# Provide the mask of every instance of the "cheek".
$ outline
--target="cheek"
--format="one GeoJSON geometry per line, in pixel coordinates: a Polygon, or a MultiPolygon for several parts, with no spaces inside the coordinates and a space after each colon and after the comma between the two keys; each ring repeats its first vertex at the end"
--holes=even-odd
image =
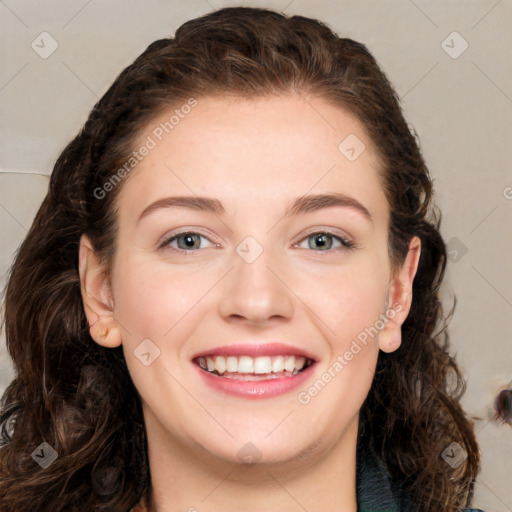
{"type": "Polygon", "coordinates": [[[305,284],[310,291],[304,295],[306,304],[312,309],[325,326],[330,327],[327,331],[334,347],[338,349],[357,336],[360,332],[375,325],[384,309],[387,289],[387,278],[386,267],[375,262],[367,261],[368,264],[347,266],[334,269],[324,278],[305,284]]]}
{"type": "Polygon", "coordinates": [[[332,272],[330,282],[314,289],[314,293],[309,294],[307,303],[317,312],[320,320],[316,323],[322,330],[328,342],[328,357],[323,361],[317,378],[309,388],[303,389],[298,397],[300,403],[305,405],[306,410],[328,411],[321,414],[321,420],[314,425],[318,434],[329,425],[334,426],[336,431],[341,431],[358,412],[367,395],[372,383],[379,351],[378,342],[378,333],[383,326],[381,315],[384,311],[387,284],[385,268],[369,265],[332,272]]]}
{"type": "Polygon", "coordinates": [[[173,272],[168,269],[162,270],[159,266],[135,257],[120,261],[112,284],[115,304],[114,313],[116,317],[129,334],[123,337],[123,342],[130,340],[136,342],[144,338],[150,338],[161,339],[182,319],[186,316],[193,304],[197,302],[205,292],[203,282],[192,275],[183,275],[183,272],[173,272]]]}

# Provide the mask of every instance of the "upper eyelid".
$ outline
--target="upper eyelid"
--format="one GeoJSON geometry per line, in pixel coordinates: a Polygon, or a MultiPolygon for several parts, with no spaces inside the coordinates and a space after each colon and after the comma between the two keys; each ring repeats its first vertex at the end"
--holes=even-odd
{"type": "MultiPolygon", "coordinates": [[[[334,238],[338,240],[345,249],[353,249],[358,248],[357,244],[349,237],[343,235],[337,234],[332,231],[328,230],[314,230],[310,232],[303,236],[300,240],[293,245],[295,246],[302,242],[306,239],[316,234],[325,234],[334,238]]],[[[323,252],[332,252],[332,249],[327,251],[320,251],[323,252]]]]}
{"type": "Polygon", "coordinates": [[[299,241],[301,241],[315,234],[326,234],[335,238],[347,241],[347,242],[356,243],[352,239],[352,237],[346,234],[338,233],[334,230],[329,228],[322,229],[314,228],[309,231],[304,235],[302,237],[299,241]]]}
{"type": "Polygon", "coordinates": [[[176,228],[180,230],[178,231],[169,233],[162,236],[158,245],[165,243],[174,238],[186,234],[196,234],[208,239],[213,242],[215,238],[212,234],[206,233],[201,230],[197,228],[176,228]]]}

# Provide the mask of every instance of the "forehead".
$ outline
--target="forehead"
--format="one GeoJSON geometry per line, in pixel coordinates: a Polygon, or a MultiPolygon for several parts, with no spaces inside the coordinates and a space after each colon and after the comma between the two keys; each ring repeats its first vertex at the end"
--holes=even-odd
{"type": "Polygon", "coordinates": [[[132,203],[143,203],[165,195],[190,194],[216,196],[220,198],[259,201],[260,208],[265,202],[282,201],[285,196],[295,197],[309,193],[339,191],[366,198],[375,207],[382,202],[383,194],[378,171],[380,164],[375,147],[364,126],[356,117],[346,110],[320,99],[298,95],[290,95],[285,97],[239,98],[225,96],[197,98],[195,107],[185,108],[186,103],[174,105],[148,123],[134,144],[135,151],[147,144],[151,148],[135,167],[121,195],[132,203]]]}

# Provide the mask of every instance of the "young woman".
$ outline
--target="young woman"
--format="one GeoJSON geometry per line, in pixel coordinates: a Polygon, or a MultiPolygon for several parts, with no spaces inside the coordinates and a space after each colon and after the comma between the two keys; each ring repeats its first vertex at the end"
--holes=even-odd
{"type": "Polygon", "coordinates": [[[255,8],[225,8],[183,24],[173,37],[156,41],[121,74],[93,110],[83,128],[57,159],[46,197],[16,257],[6,291],[5,322],[8,347],[17,375],[3,396],[0,501],[1,511],[300,511],[458,511],[470,506],[480,458],[472,426],[459,403],[465,384],[448,349],[446,322],[438,296],[447,258],[433,204],[432,182],[419,148],[401,112],[396,93],[364,45],[336,35],[320,21],[255,8]]]}

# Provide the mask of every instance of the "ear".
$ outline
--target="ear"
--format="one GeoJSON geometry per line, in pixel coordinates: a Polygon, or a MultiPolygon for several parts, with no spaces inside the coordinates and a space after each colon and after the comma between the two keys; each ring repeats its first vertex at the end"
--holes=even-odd
{"type": "Polygon", "coordinates": [[[408,315],[412,304],[412,290],[413,282],[417,269],[421,251],[421,241],[417,236],[413,236],[410,241],[407,255],[402,265],[393,275],[389,284],[387,300],[387,308],[385,312],[387,319],[385,326],[379,334],[379,348],[385,352],[392,352],[398,349],[401,344],[401,327],[408,315]]]}
{"type": "Polygon", "coordinates": [[[111,348],[121,345],[122,341],[120,328],[114,317],[113,310],[114,304],[108,274],[100,262],[87,235],[82,234],[80,241],[79,254],[79,272],[82,298],[91,336],[100,345],[111,348]]]}

